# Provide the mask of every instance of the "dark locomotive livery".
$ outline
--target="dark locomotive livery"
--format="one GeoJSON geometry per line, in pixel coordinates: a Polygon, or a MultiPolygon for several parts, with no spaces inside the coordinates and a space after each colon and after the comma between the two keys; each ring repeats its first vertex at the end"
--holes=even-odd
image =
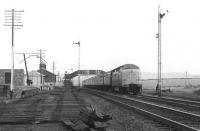
{"type": "Polygon", "coordinates": [[[108,91],[117,92],[125,94],[129,93],[132,94],[141,94],[142,92],[142,85],[139,83],[141,74],[140,69],[139,67],[133,64],[125,64],[106,73],[97,75],[96,76],[83,81],[83,83],[82,83],[84,87],[89,88],[101,90],[108,91]]]}

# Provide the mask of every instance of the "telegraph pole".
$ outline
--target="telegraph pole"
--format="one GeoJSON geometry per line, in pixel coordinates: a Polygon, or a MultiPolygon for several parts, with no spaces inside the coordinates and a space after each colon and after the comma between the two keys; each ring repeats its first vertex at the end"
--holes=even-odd
{"type": "Polygon", "coordinates": [[[20,53],[18,52],[13,54],[18,54],[23,55],[23,59],[20,63],[24,61],[25,65],[26,72],[27,78],[27,82],[26,80],[27,85],[29,85],[30,87],[31,82],[29,78],[28,72],[29,73],[27,68],[27,64],[26,59],[27,59],[33,56],[36,57],[34,56],[38,57],[38,53],[20,53]],[[28,57],[24,56],[27,55],[28,55],[28,57]]]}
{"type": "Polygon", "coordinates": [[[11,82],[10,86],[11,96],[12,99],[12,94],[14,87],[14,29],[21,29],[19,28],[23,26],[21,22],[20,23],[21,17],[21,13],[25,11],[18,11],[13,9],[11,10],[7,10],[5,11],[5,15],[6,19],[4,27],[5,26],[11,26],[12,31],[12,35],[11,42],[12,40],[11,53],[11,82]],[[18,28],[15,28],[16,27],[18,28]]]}
{"type": "MultiPolygon", "coordinates": [[[[157,76],[158,78],[156,90],[159,96],[163,95],[161,94],[162,86],[162,63],[161,58],[162,54],[161,49],[161,21],[162,19],[165,15],[165,13],[161,13],[160,10],[160,4],[158,7],[158,33],[156,37],[158,38],[158,72],[157,76]]],[[[168,13],[168,10],[167,11],[168,13]]]]}
{"type": "Polygon", "coordinates": [[[41,65],[42,67],[41,63],[42,65],[42,50],[40,48],[40,75],[41,85],[41,89],[42,91],[43,82],[43,78],[42,77],[43,73],[42,69],[41,65]]]}
{"type": "Polygon", "coordinates": [[[40,56],[39,54],[40,62],[40,77],[41,83],[40,81],[41,85],[41,91],[44,83],[43,74],[42,64],[44,60],[46,62],[42,57],[42,55],[45,50],[41,50],[40,48],[39,52],[40,56]]]}
{"type": "Polygon", "coordinates": [[[187,76],[188,74],[186,70],[185,74],[186,72],[185,76],[186,74],[185,79],[185,87],[187,87],[187,76]]]}
{"type": "Polygon", "coordinates": [[[79,46],[78,57],[78,77],[79,89],[80,87],[80,41],[76,43],[72,43],[75,44],[77,44],[79,46]]]}
{"type": "MultiPolygon", "coordinates": [[[[53,61],[53,72],[54,76],[55,76],[54,72],[55,74],[55,65],[53,61]]],[[[52,78],[55,80],[53,80],[54,84],[54,88],[55,87],[56,77],[52,78]]]]}
{"type": "Polygon", "coordinates": [[[60,79],[59,81],[60,77],[60,73],[58,72],[57,76],[58,74],[58,80],[57,80],[59,83],[60,79]]]}

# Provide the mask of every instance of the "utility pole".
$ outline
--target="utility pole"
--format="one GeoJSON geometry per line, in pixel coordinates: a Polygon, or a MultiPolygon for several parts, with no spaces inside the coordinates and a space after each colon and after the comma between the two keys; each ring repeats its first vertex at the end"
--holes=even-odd
{"type": "Polygon", "coordinates": [[[42,89],[43,85],[43,81],[42,74],[43,76],[42,66],[41,68],[42,64],[41,66],[42,62],[42,50],[40,48],[40,74],[41,86],[41,91],[42,89]]]}
{"type": "Polygon", "coordinates": [[[21,29],[19,28],[23,26],[21,22],[20,23],[21,17],[21,12],[25,12],[23,11],[18,11],[13,9],[11,10],[6,10],[5,13],[5,18],[6,16],[5,21],[6,19],[4,27],[5,26],[11,26],[12,32],[12,37],[11,41],[12,39],[11,54],[11,82],[10,86],[11,96],[11,100],[12,98],[12,94],[14,87],[14,29],[21,29]],[[18,28],[15,28],[16,27],[18,28]]]}
{"type": "Polygon", "coordinates": [[[40,62],[40,79],[41,83],[40,81],[41,85],[41,90],[42,90],[44,82],[43,75],[43,70],[45,69],[42,69],[42,65],[45,61],[46,62],[42,57],[43,51],[44,51],[46,50],[41,50],[40,48],[39,52],[40,56],[39,54],[40,62]],[[44,61],[44,62],[43,63],[43,61],[44,61]]]}
{"type": "Polygon", "coordinates": [[[55,86],[56,79],[55,74],[55,65],[53,61],[53,70],[54,78],[53,76],[54,88],[55,86]]]}
{"type": "Polygon", "coordinates": [[[36,57],[35,56],[37,57],[38,55],[38,53],[20,53],[18,52],[13,54],[18,54],[23,55],[23,60],[19,63],[22,63],[24,60],[25,66],[25,68],[27,77],[27,81],[26,82],[28,86],[30,86],[32,82],[33,81],[29,79],[29,76],[28,72],[26,59],[30,58],[32,56],[36,57]],[[25,56],[28,55],[28,57],[25,56]]]}
{"type": "Polygon", "coordinates": [[[75,44],[77,44],[79,46],[78,57],[78,77],[79,89],[80,87],[80,41],[76,43],[72,43],[75,44]]]}
{"type": "Polygon", "coordinates": [[[58,80],[57,80],[59,83],[60,79],[59,81],[60,77],[59,74],[60,76],[59,71],[57,75],[58,76],[58,80]]]}
{"type": "Polygon", "coordinates": [[[188,74],[186,70],[185,82],[185,87],[187,87],[187,74],[188,74]]]}
{"type": "MultiPolygon", "coordinates": [[[[162,86],[162,63],[161,58],[162,54],[161,49],[161,21],[162,19],[165,15],[165,13],[161,13],[160,10],[160,4],[158,7],[158,33],[156,37],[158,38],[158,72],[157,76],[158,78],[156,90],[159,96],[163,95],[161,94],[162,86]]],[[[167,11],[168,13],[168,10],[167,11]]]]}
{"type": "Polygon", "coordinates": [[[28,86],[30,86],[30,82],[28,73],[27,64],[26,60],[25,53],[23,54],[25,66],[27,78],[27,82],[26,80],[28,86]]]}

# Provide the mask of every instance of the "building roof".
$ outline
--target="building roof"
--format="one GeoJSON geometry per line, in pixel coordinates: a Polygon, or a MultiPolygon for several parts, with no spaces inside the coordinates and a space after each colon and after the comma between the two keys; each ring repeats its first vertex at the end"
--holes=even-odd
{"type": "Polygon", "coordinates": [[[40,69],[42,70],[38,70],[38,72],[44,75],[45,81],[46,82],[55,82],[56,80],[56,75],[49,71],[45,69],[40,69]]]}
{"type": "Polygon", "coordinates": [[[132,64],[126,64],[121,66],[120,66],[112,70],[111,71],[111,72],[118,71],[121,69],[123,70],[126,69],[138,69],[140,68],[136,65],[132,64]]]}

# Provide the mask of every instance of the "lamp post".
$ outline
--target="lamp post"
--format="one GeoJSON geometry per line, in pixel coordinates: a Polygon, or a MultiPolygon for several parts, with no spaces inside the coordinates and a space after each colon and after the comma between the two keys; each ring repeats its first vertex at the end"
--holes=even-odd
{"type": "Polygon", "coordinates": [[[78,81],[79,85],[78,83],[80,89],[80,41],[76,43],[72,43],[75,44],[77,44],[79,46],[78,57],[78,81]]]}
{"type": "MultiPolygon", "coordinates": [[[[162,54],[161,49],[161,21],[162,19],[165,15],[165,13],[161,13],[160,8],[160,4],[158,7],[158,33],[156,37],[157,39],[158,37],[158,73],[157,75],[158,79],[157,83],[156,90],[159,96],[163,95],[161,94],[162,82],[162,63],[161,58],[162,54]]],[[[168,13],[168,10],[167,11],[168,13]]]]}

